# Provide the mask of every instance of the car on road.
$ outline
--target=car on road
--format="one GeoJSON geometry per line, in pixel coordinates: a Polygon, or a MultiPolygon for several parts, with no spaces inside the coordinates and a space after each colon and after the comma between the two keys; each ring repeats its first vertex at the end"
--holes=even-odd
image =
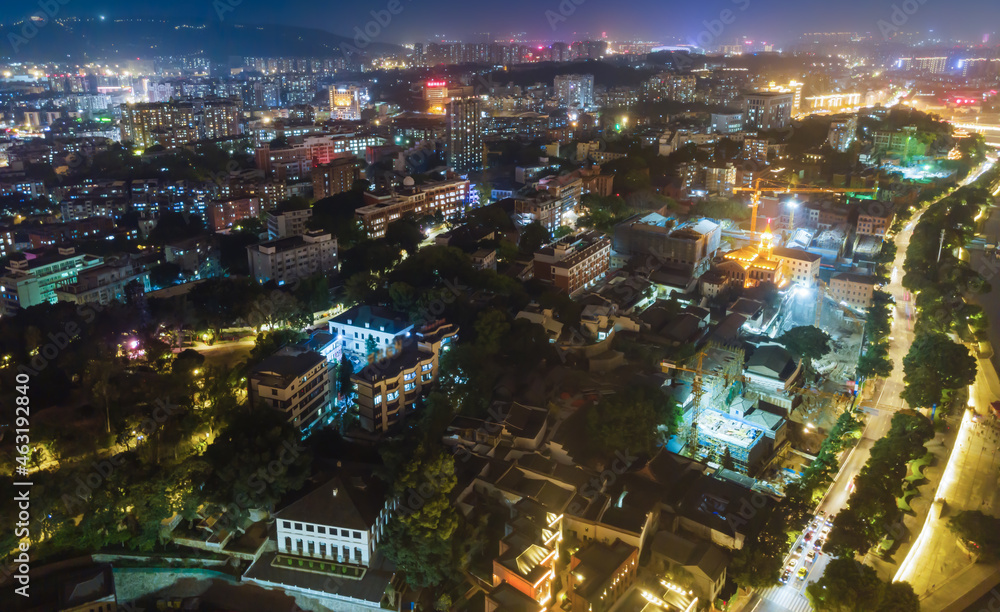
{"type": "Polygon", "coordinates": [[[789,578],[791,573],[791,569],[785,569],[781,575],[779,582],[783,584],[787,582],[789,578]]]}
{"type": "Polygon", "coordinates": [[[804,542],[808,542],[812,539],[814,534],[811,532],[807,532],[804,537],[804,542]]]}
{"type": "Polygon", "coordinates": [[[807,553],[806,558],[807,562],[814,562],[817,556],[817,552],[816,550],[812,550],[807,553]]]}
{"type": "Polygon", "coordinates": [[[794,551],[792,555],[795,559],[799,557],[803,554],[804,548],[802,545],[799,545],[794,551]]]}
{"type": "Polygon", "coordinates": [[[797,579],[799,580],[803,580],[805,579],[808,572],[808,569],[805,567],[801,567],[797,573],[797,579]]]}
{"type": "Polygon", "coordinates": [[[823,546],[825,543],[825,539],[819,539],[815,540],[813,547],[814,546],[815,550],[821,550],[823,546]]]}

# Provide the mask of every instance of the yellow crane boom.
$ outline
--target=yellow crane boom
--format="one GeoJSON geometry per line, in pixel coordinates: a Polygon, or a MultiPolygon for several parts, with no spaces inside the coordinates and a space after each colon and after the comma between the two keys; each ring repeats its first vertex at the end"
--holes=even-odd
{"type": "Polygon", "coordinates": [[[762,185],[763,179],[757,177],[751,187],[737,187],[733,188],[734,193],[745,192],[751,193],[751,205],[752,209],[751,220],[751,235],[755,234],[758,207],[762,193],[773,193],[777,194],[786,193],[877,193],[879,187],[871,188],[836,188],[814,187],[797,187],[790,185],[762,185]]]}

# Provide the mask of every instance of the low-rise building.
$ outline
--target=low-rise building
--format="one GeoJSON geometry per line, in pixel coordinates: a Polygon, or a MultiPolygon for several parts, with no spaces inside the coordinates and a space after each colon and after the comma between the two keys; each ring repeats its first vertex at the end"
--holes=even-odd
{"type": "Polygon", "coordinates": [[[207,208],[208,218],[208,226],[211,231],[218,232],[229,230],[243,220],[254,219],[258,217],[262,211],[260,199],[256,197],[233,197],[217,200],[210,203],[207,208]]]}
{"type": "Polygon", "coordinates": [[[688,268],[696,278],[707,270],[721,243],[721,227],[716,223],[706,218],[679,223],[675,219],[663,216],[655,212],[633,217],[617,225],[614,230],[613,243],[614,249],[617,253],[632,256],[649,256],[649,267],[665,263],[674,264],[688,268]]]}
{"type": "Polygon", "coordinates": [[[361,179],[361,161],[352,155],[341,154],[328,163],[315,166],[312,171],[313,198],[317,200],[351,190],[355,181],[361,179]]]}
{"type": "Polygon", "coordinates": [[[829,293],[834,300],[859,310],[865,310],[872,302],[875,286],[877,281],[875,277],[851,273],[837,273],[831,279],[829,285],[829,293]]]}
{"type": "Polygon", "coordinates": [[[325,609],[358,612],[363,611],[400,610],[402,582],[395,576],[395,568],[377,550],[397,501],[390,499],[383,484],[374,474],[376,465],[338,464],[337,472],[331,478],[302,497],[276,512],[274,522],[275,534],[260,555],[241,577],[243,581],[317,602],[325,609]]]}
{"type": "Polygon", "coordinates": [[[894,207],[890,203],[871,200],[866,200],[862,202],[858,212],[857,227],[857,234],[884,237],[887,230],[891,227],[895,217],[894,207]]]}
{"type": "Polygon", "coordinates": [[[277,547],[279,554],[310,559],[325,560],[367,568],[376,553],[376,548],[383,535],[390,516],[390,505],[387,501],[385,487],[373,473],[373,465],[338,475],[296,501],[275,513],[277,547]]]}
{"type": "Polygon", "coordinates": [[[783,273],[783,265],[773,255],[773,236],[769,224],[762,235],[760,245],[750,245],[728,252],[723,255],[725,261],[715,269],[726,274],[730,281],[739,286],[751,287],[766,283],[772,283],[780,287],[786,283],[783,273]]]}
{"type": "Polygon", "coordinates": [[[529,196],[515,196],[515,214],[521,225],[527,225],[534,222],[541,224],[551,234],[564,225],[571,225],[571,216],[576,213],[578,201],[568,195],[558,196],[548,192],[540,192],[529,196]]]}
{"type": "Polygon", "coordinates": [[[846,152],[850,146],[856,139],[857,125],[857,115],[840,115],[833,117],[828,131],[827,142],[834,150],[841,152],[846,152]]]}
{"type": "Polygon", "coordinates": [[[60,286],[75,282],[80,272],[103,264],[103,258],[76,252],[74,247],[58,247],[54,249],[31,249],[11,258],[7,267],[7,271],[0,279],[0,304],[3,316],[13,316],[21,309],[45,303],[55,303],[58,299],[56,289],[60,286]]]}
{"type": "Polygon", "coordinates": [[[699,601],[714,602],[717,598],[726,581],[727,569],[730,559],[723,549],[709,542],[662,530],[654,537],[651,557],[654,564],[673,574],[677,574],[679,569],[691,577],[691,588],[699,601]]]}
{"type": "Polygon", "coordinates": [[[286,415],[288,422],[304,433],[321,424],[329,414],[331,405],[331,379],[326,357],[321,354],[303,347],[286,346],[254,367],[249,375],[249,394],[252,405],[261,403],[286,415]]]}
{"type": "Polygon", "coordinates": [[[221,266],[219,250],[212,238],[205,236],[197,236],[164,245],[164,253],[166,262],[175,264],[184,272],[192,275],[196,278],[211,278],[217,276],[221,273],[221,266]]]}
{"type": "Polygon", "coordinates": [[[771,256],[783,266],[783,276],[791,282],[807,286],[815,285],[819,275],[821,259],[820,255],[799,249],[780,247],[773,247],[771,256]]]}
{"type": "Polygon", "coordinates": [[[412,177],[405,177],[401,190],[380,192],[364,192],[365,205],[355,210],[355,215],[364,227],[366,234],[371,238],[379,238],[384,236],[387,225],[407,214],[411,214],[416,217],[439,215],[446,219],[452,219],[464,215],[468,204],[471,183],[465,179],[451,177],[445,180],[417,185],[412,177]]]}
{"type": "Polygon", "coordinates": [[[534,256],[534,277],[543,281],[550,282],[556,287],[572,294],[590,285],[600,278],[608,271],[611,246],[611,241],[599,232],[589,232],[584,234],[568,236],[536,252],[534,256]]]}
{"type": "Polygon", "coordinates": [[[743,128],[743,113],[712,113],[711,118],[711,124],[713,131],[719,134],[735,134],[741,132],[743,128]]]}
{"type": "Polygon", "coordinates": [[[611,609],[621,596],[625,594],[636,578],[639,549],[620,540],[610,544],[595,541],[589,543],[571,556],[569,571],[569,596],[571,604],[571,612],[604,612],[611,609]]]}
{"type": "Polygon", "coordinates": [[[384,350],[391,346],[395,346],[397,339],[404,340],[410,336],[414,326],[405,315],[379,306],[357,305],[332,318],[329,323],[329,333],[336,337],[344,352],[365,356],[369,353],[369,345],[376,350],[384,350]]]}
{"type": "Polygon", "coordinates": [[[337,240],[328,233],[320,231],[310,231],[304,234],[247,246],[250,274],[259,283],[274,281],[281,285],[305,278],[317,273],[331,274],[337,270],[338,262],[337,240]]]}
{"type": "Polygon", "coordinates": [[[108,257],[102,264],[80,271],[75,281],[56,287],[57,300],[72,302],[80,305],[90,303],[106,305],[113,301],[125,302],[126,288],[134,282],[140,293],[150,292],[149,274],[142,265],[129,255],[118,257],[108,257]]]}

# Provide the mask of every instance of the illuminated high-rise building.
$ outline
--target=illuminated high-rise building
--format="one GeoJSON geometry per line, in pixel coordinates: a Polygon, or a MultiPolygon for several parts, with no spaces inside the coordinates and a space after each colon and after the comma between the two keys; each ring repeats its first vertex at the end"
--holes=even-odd
{"type": "Polygon", "coordinates": [[[565,107],[585,110],[590,109],[594,104],[594,76],[589,74],[567,74],[554,77],[554,87],[556,96],[565,107]]]}
{"type": "Polygon", "coordinates": [[[448,104],[447,112],[448,122],[448,164],[457,172],[461,173],[482,169],[484,153],[483,144],[483,104],[479,97],[472,96],[453,98],[448,104]]]}
{"type": "Polygon", "coordinates": [[[744,129],[754,129],[761,130],[778,129],[786,127],[790,124],[791,120],[792,107],[794,103],[794,93],[772,92],[766,91],[749,93],[744,96],[744,129]]]}
{"type": "Polygon", "coordinates": [[[350,85],[332,85],[329,89],[330,104],[331,112],[331,118],[356,121],[361,119],[362,99],[366,93],[361,88],[350,85]]]}
{"type": "Polygon", "coordinates": [[[122,105],[122,138],[142,148],[160,145],[170,150],[201,139],[219,139],[242,134],[241,109],[238,103],[229,99],[201,99],[191,102],[147,103],[122,105]]]}

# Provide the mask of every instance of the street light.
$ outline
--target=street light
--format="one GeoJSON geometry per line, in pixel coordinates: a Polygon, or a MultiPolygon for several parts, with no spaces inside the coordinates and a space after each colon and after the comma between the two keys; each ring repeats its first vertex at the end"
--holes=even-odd
{"type": "Polygon", "coordinates": [[[799,203],[793,198],[787,202],[790,209],[789,226],[789,231],[794,231],[795,228],[794,223],[794,218],[795,210],[799,207],[799,203]]]}

